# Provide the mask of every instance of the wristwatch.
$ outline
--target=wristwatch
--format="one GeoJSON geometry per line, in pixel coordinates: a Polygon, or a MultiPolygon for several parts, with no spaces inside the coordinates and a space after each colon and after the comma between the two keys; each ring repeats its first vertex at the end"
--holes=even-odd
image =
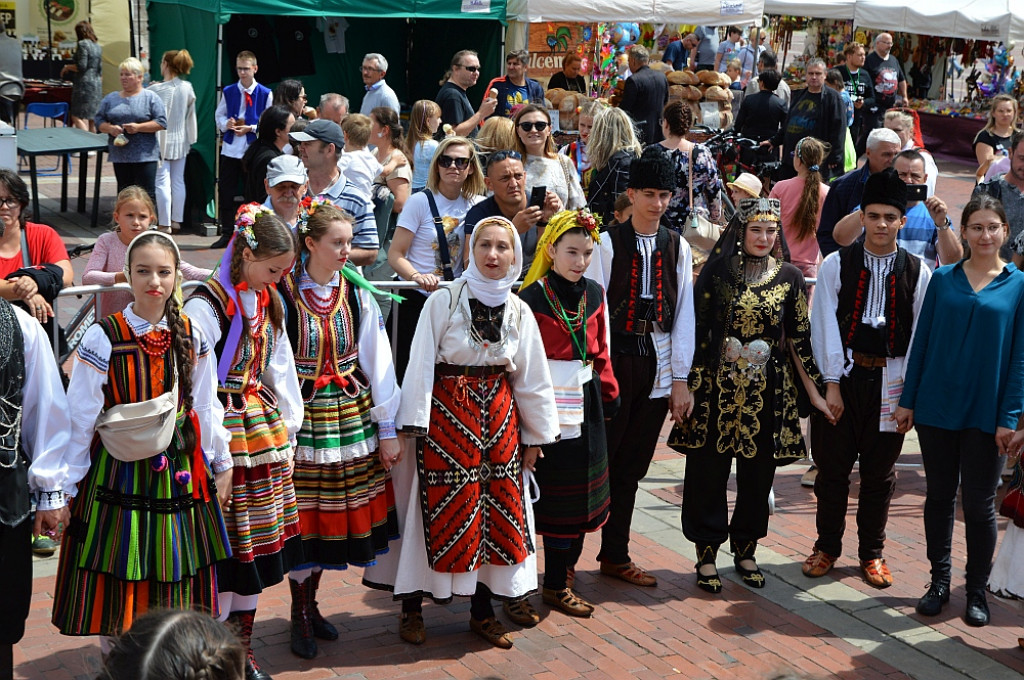
{"type": "Polygon", "coordinates": [[[947,214],[944,224],[940,225],[936,225],[937,230],[942,231],[949,230],[952,225],[952,221],[947,214]]]}

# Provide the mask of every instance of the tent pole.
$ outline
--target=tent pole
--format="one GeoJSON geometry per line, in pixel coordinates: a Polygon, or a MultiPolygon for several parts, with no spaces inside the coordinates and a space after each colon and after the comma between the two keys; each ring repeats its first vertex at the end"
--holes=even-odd
{"type": "MultiPolygon", "coordinates": [[[[233,225],[220,225],[220,193],[219,188],[220,168],[222,137],[218,132],[215,151],[217,160],[214,166],[215,170],[214,185],[214,212],[218,226],[218,234],[230,234],[233,225]]],[[[216,88],[216,96],[220,96],[223,84],[223,24],[218,23],[217,28],[216,88]]]]}

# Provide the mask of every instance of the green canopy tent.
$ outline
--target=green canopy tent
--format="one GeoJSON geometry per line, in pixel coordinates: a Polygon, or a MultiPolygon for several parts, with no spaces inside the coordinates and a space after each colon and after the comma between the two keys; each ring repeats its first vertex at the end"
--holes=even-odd
{"type": "MultiPolygon", "coordinates": [[[[324,92],[338,92],[350,98],[353,111],[359,109],[364,90],[359,70],[364,53],[377,52],[385,55],[389,62],[388,81],[403,102],[434,98],[452,55],[463,48],[478,51],[483,69],[478,85],[468,92],[472,102],[483,98],[483,86],[502,72],[503,25],[506,11],[506,0],[252,0],[149,0],[148,7],[152,74],[159,74],[159,60],[166,50],[188,48],[196,65],[188,77],[197,95],[198,142],[193,147],[202,163],[190,163],[190,190],[204,205],[213,197],[213,180],[216,163],[216,133],[214,115],[220,85],[234,81],[234,55],[224,54],[220,48],[221,25],[242,14],[272,17],[344,17],[348,23],[345,54],[328,54],[320,31],[313,31],[310,41],[317,73],[300,76],[313,106],[324,92]]],[[[285,53],[281,54],[280,72],[289,74],[285,53]]]]}

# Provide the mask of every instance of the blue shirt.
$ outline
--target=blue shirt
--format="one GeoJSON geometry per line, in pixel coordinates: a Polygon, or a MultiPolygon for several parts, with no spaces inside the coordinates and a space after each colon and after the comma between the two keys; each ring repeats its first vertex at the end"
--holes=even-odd
{"type": "Polygon", "coordinates": [[[682,41],[677,40],[670,43],[666,48],[661,59],[664,63],[671,64],[674,70],[678,71],[683,69],[686,65],[688,57],[688,52],[683,47],[682,41]]]}
{"type": "Polygon", "coordinates": [[[933,219],[924,202],[919,202],[907,210],[906,216],[907,220],[905,225],[898,233],[898,243],[908,251],[921,259],[930,269],[935,270],[937,258],[937,238],[938,232],[933,219]]]}
{"type": "Polygon", "coordinates": [[[1015,429],[1024,403],[1024,274],[1012,264],[1007,264],[1002,272],[981,291],[974,292],[960,263],[937,268],[930,282],[919,318],[909,356],[900,406],[914,410],[914,422],[948,430],[976,429],[994,434],[998,426],[1015,429]]]}

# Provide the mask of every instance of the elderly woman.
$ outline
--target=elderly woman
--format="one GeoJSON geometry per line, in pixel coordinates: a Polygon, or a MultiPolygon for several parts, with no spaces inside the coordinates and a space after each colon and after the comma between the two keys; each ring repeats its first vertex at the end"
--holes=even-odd
{"type": "Polygon", "coordinates": [[[194,63],[188,51],[184,49],[165,52],[161,60],[161,72],[164,82],[151,84],[150,89],[158,94],[166,109],[167,131],[158,132],[161,156],[156,179],[158,224],[163,232],[178,231],[183,218],[186,189],[184,177],[186,159],[191,147],[197,140],[197,123],[195,109],[196,96],[191,84],[179,77],[190,72],[194,63]]]}
{"type": "Polygon", "coordinates": [[[61,77],[65,77],[70,73],[73,84],[70,111],[73,125],[83,130],[91,131],[95,130],[93,120],[99,107],[102,96],[102,49],[98,43],[98,39],[89,21],[80,21],[74,26],[78,43],[73,59],[75,63],[66,65],[62,70],[61,77]]]}
{"type": "Polygon", "coordinates": [[[928,196],[934,196],[938,173],[937,166],[930,153],[924,149],[916,146],[916,118],[915,113],[897,109],[891,109],[884,114],[884,127],[893,130],[900,137],[901,150],[916,150],[920,152],[924,159],[927,178],[925,183],[928,187],[928,196]]]}
{"type": "Polygon", "coordinates": [[[96,130],[109,136],[109,153],[116,177],[118,193],[128,186],[135,185],[142,186],[156,203],[155,179],[160,157],[160,150],[156,133],[167,128],[166,106],[155,92],[142,87],[144,69],[140,61],[133,57],[128,57],[119,66],[122,91],[109,93],[102,101],[95,117],[96,130]]]}
{"type": "Polygon", "coordinates": [[[421,607],[424,595],[444,604],[456,596],[471,596],[470,629],[488,642],[505,650],[513,645],[504,626],[496,619],[490,597],[514,601],[538,588],[533,516],[526,490],[526,470],[533,470],[542,445],[554,443],[560,435],[554,393],[538,323],[529,307],[510,291],[521,275],[522,249],[515,226],[503,217],[481,219],[471,235],[469,269],[457,283],[428,297],[417,326],[396,422],[404,441],[401,461],[392,468],[401,537],[395,548],[365,570],[364,584],[392,591],[403,603],[398,635],[408,643],[422,644],[426,636],[421,607]],[[464,423],[467,427],[451,428],[449,423],[464,423]]]}

